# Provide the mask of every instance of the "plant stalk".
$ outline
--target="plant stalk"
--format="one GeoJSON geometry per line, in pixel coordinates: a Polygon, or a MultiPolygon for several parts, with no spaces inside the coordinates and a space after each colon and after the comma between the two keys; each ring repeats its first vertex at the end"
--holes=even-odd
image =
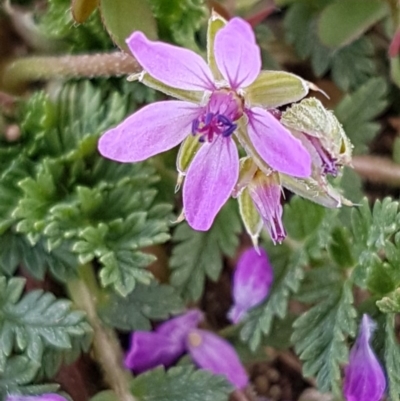
{"type": "Polygon", "coordinates": [[[24,89],[29,83],[37,81],[64,78],[83,78],[106,77],[127,75],[140,72],[142,69],[136,60],[131,56],[122,52],[87,55],[71,55],[54,57],[50,56],[36,56],[11,59],[0,64],[0,89],[11,92],[18,92],[24,89]]]}
{"type": "Polygon", "coordinates": [[[94,331],[93,342],[93,349],[95,358],[104,371],[105,380],[121,401],[136,401],[130,391],[129,386],[130,373],[123,368],[121,363],[123,355],[118,339],[114,330],[104,325],[97,315],[96,306],[100,292],[93,269],[91,265],[84,265],[79,268],[79,278],[72,279],[66,284],[71,297],[76,306],[86,312],[88,320],[94,331]]]}

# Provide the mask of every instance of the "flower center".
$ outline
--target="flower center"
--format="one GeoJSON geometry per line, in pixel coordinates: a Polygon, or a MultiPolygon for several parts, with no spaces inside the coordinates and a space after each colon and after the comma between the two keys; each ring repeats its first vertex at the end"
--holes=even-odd
{"type": "Polygon", "coordinates": [[[212,142],[214,138],[214,135],[221,135],[224,137],[228,137],[233,134],[237,127],[235,123],[243,114],[243,100],[234,92],[223,89],[218,91],[213,92],[206,107],[202,115],[193,121],[192,126],[192,135],[200,134],[199,142],[203,142],[207,141],[212,142]]]}

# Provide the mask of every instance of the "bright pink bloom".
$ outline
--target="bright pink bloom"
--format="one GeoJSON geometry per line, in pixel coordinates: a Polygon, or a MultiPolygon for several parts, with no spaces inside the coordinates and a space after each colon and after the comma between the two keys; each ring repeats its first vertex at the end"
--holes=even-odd
{"type": "Polygon", "coordinates": [[[186,91],[201,91],[205,94],[200,105],[184,101],[164,101],[146,106],[103,135],[99,142],[99,150],[103,156],[121,162],[138,162],[174,147],[191,134],[198,135],[202,146],[196,154],[187,172],[183,193],[184,212],[189,225],[197,230],[208,230],[218,212],[230,196],[238,178],[239,168],[238,150],[232,136],[236,130],[239,118],[247,121],[248,135],[258,153],[273,170],[297,177],[308,177],[311,173],[311,158],[300,142],[267,111],[259,107],[254,107],[246,101],[246,88],[255,81],[261,71],[261,56],[251,26],[240,18],[234,18],[216,33],[214,44],[215,61],[224,80],[215,80],[210,68],[200,56],[189,50],[158,42],[150,42],[142,32],[134,32],[127,41],[130,50],[146,72],[152,77],[170,87],[186,91]]]}
{"type": "Polygon", "coordinates": [[[269,262],[266,252],[261,247],[258,251],[251,247],[243,253],[240,257],[233,276],[233,295],[234,303],[228,314],[229,319],[236,324],[244,318],[248,310],[261,303],[268,295],[273,279],[273,269],[269,262]]]}
{"type": "Polygon", "coordinates": [[[386,379],[382,368],[370,344],[371,337],[375,324],[368,315],[364,314],[362,320],[359,333],[355,343],[350,352],[349,363],[345,370],[344,387],[343,393],[347,401],[380,401],[384,394],[386,386],[386,379]]]}

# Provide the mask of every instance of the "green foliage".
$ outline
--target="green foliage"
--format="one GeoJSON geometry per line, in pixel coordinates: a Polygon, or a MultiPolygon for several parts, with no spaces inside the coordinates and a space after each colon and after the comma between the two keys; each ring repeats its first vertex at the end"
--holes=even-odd
{"type": "Polygon", "coordinates": [[[124,298],[115,293],[108,293],[106,297],[102,299],[99,308],[99,313],[101,317],[107,324],[122,330],[128,331],[141,330],[151,330],[151,325],[150,320],[166,320],[170,314],[175,314],[184,311],[184,304],[174,288],[165,284],[159,284],[153,282],[149,285],[138,284],[132,292],[124,298]]]}
{"type": "Polygon", "coordinates": [[[173,237],[173,241],[175,244],[170,261],[170,268],[172,269],[171,282],[182,294],[185,299],[192,300],[198,300],[201,296],[203,292],[206,276],[214,281],[218,280],[220,274],[223,266],[223,255],[229,256],[233,256],[236,250],[238,243],[238,235],[241,230],[241,226],[236,206],[233,202],[229,202],[221,211],[218,215],[213,225],[209,231],[205,232],[193,231],[186,223],[178,226],[175,231],[173,237]]]}
{"type": "Polygon", "coordinates": [[[82,312],[71,310],[71,302],[66,300],[58,300],[50,293],[45,293],[40,290],[32,291],[21,297],[25,281],[19,278],[13,278],[9,280],[0,276],[0,290],[1,295],[0,304],[0,372],[5,372],[9,357],[16,351],[25,356],[38,367],[40,366],[44,350],[49,349],[68,351],[73,351],[73,345],[77,345],[79,350],[79,342],[73,341],[74,338],[85,338],[92,330],[86,321],[82,312]]]}
{"type": "Polygon", "coordinates": [[[284,226],[286,229],[289,236],[296,240],[303,240],[317,230],[325,214],[325,208],[297,196],[292,199],[290,203],[285,206],[284,217],[284,226]],[[301,218],[298,216],[307,216],[307,218],[301,218]]]}
{"type": "Polygon", "coordinates": [[[318,37],[317,30],[318,19],[320,14],[325,8],[330,1],[320,0],[312,2],[301,0],[290,5],[286,14],[284,22],[286,33],[286,40],[294,46],[299,56],[304,59],[310,58],[314,72],[317,76],[321,76],[331,69],[332,78],[337,85],[342,89],[348,91],[356,88],[365,82],[376,74],[376,64],[372,57],[373,55],[373,47],[371,42],[366,36],[351,42],[338,50],[332,50],[321,43],[318,37]]]}
{"type": "Polygon", "coordinates": [[[167,1],[161,0],[149,0],[158,23],[159,35],[163,40],[171,41],[182,46],[190,48],[194,50],[198,50],[195,35],[203,23],[206,23],[207,9],[204,0],[171,0],[167,1]]]}
{"type": "Polygon", "coordinates": [[[45,393],[52,393],[56,392],[59,386],[55,384],[41,385],[30,385],[29,383],[33,381],[39,369],[39,365],[25,356],[14,356],[9,358],[4,370],[0,374],[0,398],[3,399],[9,394],[16,394],[37,395],[45,393]]]}
{"type": "Polygon", "coordinates": [[[134,396],[142,401],[227,401],[230,393],[233,389],[231,385],[221,376],[215,375],[205,370],[195,370],[190,366],[170,368],[166,373],[163,368],[158,368],[143,374],[134,379],[131,384],[131,391],[134,396]]]}
{"type": "Polygon", "coordinates": [[[355,319],[357,315],[353,305],[353,297],[350,283],[346,281],[344,285],[340,282],[333,282],[331,287],[325,289],[324,293],[319,293],[322,297],[317,304],[298,318],[294,324],[294,332],[292,336],[292,341],[295,345],[296,352],[303,361],[303,372],[306,377],[316,376],[318,388],[324,392],[333,390],[336,394],[340,394],[341,365],[346,363],[348,358],[348,351],[346,343],[346,335],[354,336],[356,328],[355,319]]]}
{"type": "Polygon", "coordinates": [[[107,30],[115,43],[122,49],[129,53],[129,49],[125,41],[134,31],[141,31],[150,39],[155,40],[157,37],[157,33],[156,22],[153,15],[148,1],[138,0],[120,0],[117,2],[113,0],[100,0],[99,5],[101,12],[103,22],[107,30]]]}
{"type": "Polygon", "coordinates": [[[72,17],[70,0],[49,0],[48,9],[43,15],[39,16],[39,29],[50,38],[60,41],[60,48],[76,52],[81,52],[87,50],[107,50],[113,47],[112,42],[102,25],[99,13],[95,11],[84,24],[77,25],[74,21],[72,17]]]}
{"type": "MultiPolygon", "coordinates": [[[[397,261],[398,257],[393,246],[389,244],[388,239],[399,229],[400,225],[399,204],[386,197],[383,201],[376,201],[371,213],[367,200],[365,198],[360,207],[354,209],[351,216],[352,226],[352,231],[354,239],[354,251],[357,258],[357,265],[353,273],[353,278],[358,285],[365,288],[367,285],[370,290],[377,289],[379,294],[383,290],[382,284],[389,290],[392,286],[387,287],[387,279],[383,283],[385,275],[390,280],[386,274],[382,275],[383,271],[389,271],[389,276],[393,275],[393,269],[390,273],[390,264],[386,264],[381,267],[382,262],[379,253],[385,249],[388,251],[389,260],[397,261]]],[[[398,238],[395,243],[398,244],[398,238]]],[[[396,276],[398,279],[398,272],[396,276]]]]}
{"type": "Polygon", "coordinates": [[[306,258],[303,250],[292,251],[284,245],[280,245],[279,248],[271,248],[267,250],[270,258],[274,264],[274,280],[272,288],[266,301],[249,312],[247,317],[240,332],[240,338],[248,344],[251,350],[255,351],[259,346],[262,340],[262,336],[269,334],[274,322],[274,318],[284,319],[287,313],[289,298],[291,294],[297,292],[304,276],[303,269],[306,262],[306,258]]]}
{"type": "Polygon", "coordinates": [[[135,98],[123,92],[128,88],[109,85],[99,85],[98,89],[88,82],[68,85],[61,91],[57,102],[53,103],[43,94],[35,94],[24,107],[23,131],[22,140],[14,145],[18,152],[18,157],[5,165],[0,180],[0,188],[4,188],[5,202],[0,209],[0,224],[3,228],[4,233],[0,240],[5,246],[0,251],[0,266],[5,273],[12,274],[21,260],[30,273],[38,278],[43,278],[47,267],[61,281],[74,274],[78,263],[87,263],[95,259],[101,263],[100,279],[104,286],[111,285],[124,296],[132,291],[137,281],[149,283],[152,275],[145,269],[156,257],[142,252],[141,248],[168,240],[169,205],[155,203],[156,191],[153,184],[158,180],[153,169],[143,164],[124,165],[105,160],[98,155],[96,147],[98,136],[109,127],[121,121],[127,112],[127,108],[135,98]]]}
{"type": "Polygon", "coordinates": [[[385,16],[388,10],[385,3],[378,0],[366,0],[361,3],[357,0],[347,0],[345,3],[340,0],[335,0],[322,11],[319,20],[319,36],[322,42],[328,46],[336,48],[352,42],[359,37],[372,26],[385,16]]]}
{"type": "Polygon", "coordinates": [[[398,400],[400,396],[400,347],[396,339],[395,332],[395,318],[394,314],[389,313],[386,317],[385,332],[385,351],[384,356],[386,371],[389,383],[388,382],[389,392],[391,400],[398,400]]]}
{"type": "Polygon", "coordinates": [[[342,124],[345,131],[351,140],[355,148],[354,153],[365,153],[366,147],[378,132],[381,125],[373,120],[384,111],[388,104],[386,97],[388,89],[386,82],[383,78],[372,78],[354,92],[345,96],[336,108],[335,113],[337,117],[342,124]]]}

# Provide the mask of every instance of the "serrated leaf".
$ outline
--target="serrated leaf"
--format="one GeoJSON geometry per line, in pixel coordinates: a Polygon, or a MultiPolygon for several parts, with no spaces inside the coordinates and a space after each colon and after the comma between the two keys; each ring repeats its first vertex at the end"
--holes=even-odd
{"type": "Polygon", "coordinates": [[[157,38],[157,32],[156,23],[152,13],[148,2],[141,0],[121,0],[117,1],[111,0],[100,0],[100,9],[103,22],[113,41],[123,50],[129,52],[129,49],[125,41],[134,31],[142,31],[148,38],[153,40],[157,38]]]}
{"type": "Polygon", "coordinates": [[[368,37],[361,37],[360,39],[340,49],[332,55],[331,62],[331,72],[332,78],[337,85],[344,91],[355,90],[359,87],[367,82],[376,75],[377,67],[376,63],[373,57],[375,52],[373,43],[368,37]],[[350,64],[352,68],[348,68],[350,64]]]}
{"type": "Polygon", "coordinates": [[[224,377],[209,372],[204,370],[195,370],[190,366],[170,368],[166,373],[163,368],[159,368],[152,370],[137,377],[131,382],[131,391],[133,395],[142,401],[227,401],[230,393],[233,389],[232,385],[228,383],[224,377]]]}
{"type": "Polygon", "coordinates": [[[349,335],[354,337],[356,329],[356,312],[353,306],[353,297],[349,281],[343,287],[341,282],[333,286],[322,301],[300,316],[294,323],[294,332],[291,339],[296,351],[303,363],[303,374],[307,377],[316,376],[318,388],[323,392],[332,391],[339,395],[341,390],[340,382],[341,378],[340,366],[348,361],[348,350],[345,337],[349,335]]]}
{"type": "Polygon", "coordinates": [[[248,317],[244,321],[244,323],[240,333],[240,337],[243,341],[247,342],[253,351],[258,348],[262,340],[262,335],[268,335],[271,329],[275,318],[283,319],[287,313],[289,298],[292,293],[296,293],[304,276],[303,269],[306,262],[306,256],[302,250],[291,252],[284,244],[269,250],[268,255],[273,262],[274,272],[274,282],[267,300],[248,313],[248,317]]]}
{"type": "Polygon", "coordinates": [[[343,128],[355,147],[354,150],[355,153],[361,153],[366,150],[366,146],[373,138],[379,130],[379,124],[373,121],[386,108],[388,103],[386,98],[387,88],[387,84],[383,78],[372,78],[353,93],[345,96],[336,108],[335,113],[340,122],[343,124],[343,128]]]}
{"type": "Polygon", "coordinates": [[[379,0],[364,0],[361,2],[358,0],[347,0],[344,2],[341,0],[336,0],[330,4],[321,12],[318,27],[318,33],[321,40],[325,45],[336,48],[344,46],[359,38],[362,34],[386,15],[388,10],[385,3],[379,0]]]}
{"type": "Polygon", "coordinates": [[[177,243],[174,247],[170,261],[170,267],[172,271],[171,280],[171,284],[177,288],[182,294],[185,299],[198,300],[202,294],[206,277],[216,281],[219,277],[223,264],[223,255],[233,256],[238,244],[238,234],[241,230],[241,226],[237,211],[233,203],[229,202],[220,212],[210,230],[206,232],[193,231],[185,222],[177,227],[173,236],[173,242],[177,243]]]}
{"type": "Polygon", "coordinates": [[[109,293],[106,298],[102,299],[99,308],[99,313],[101,317],[107,324],[122,330],[128,331],[141,330],[151,330],[151,325],[150,320],[166,320],[172,314],[176,314],[184,310],[184,306],[183,302],[174,288],[165,284],[159,284],[153,281],[150,285],[137,284],[132,292],[124,298],[115,293],[109,293]]]}
{"type": "Polygon", "coordinates": [[[64,300],[57,300],[52,293],[45,293],[40,290],[30,292],[17,301],[15,296],[10,296],[12,287],[21,285],[14,279],[10,279],[7,284],[3,279],[3,289],[0,301],[0,359],[3,363],[0,369],[4,369],[5,358],[11,353],[14,347],[21,352],[34,362],[40,364],[44,348],[71,349],[71,338],[85,335],[90,328],[86,324],[83,313],[71,310],[71,302],[64,300]]]}
{"type": "Polygon", "coordinates": [[[325,210],[323,207],[302,198],[296,196],[291,199],[290,203],[285,205],[284,214],[284,224],[289,236],[296,240],[303,240],[314,232],[322,221],[325,214],[325,210]]]}
{"type": "Polygon", "coordinates": [[[385,352],[384,354],[386,371],[389,381],[389,392],[391,400],[398,400],[400,396],[400,347],[396,339],[395,332],[395,315],[390,313],[386,316],[385,333],[385,352]]]}

